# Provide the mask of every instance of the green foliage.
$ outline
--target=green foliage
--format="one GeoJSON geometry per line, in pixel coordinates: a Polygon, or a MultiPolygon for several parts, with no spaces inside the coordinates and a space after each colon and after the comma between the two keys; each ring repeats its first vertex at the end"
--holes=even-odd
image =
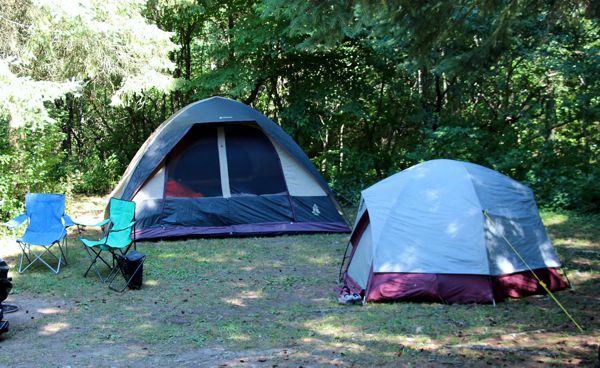
{"type": "MultiPolygon", "coordinates": [[[[29,2],[16,2],[0,10],[5,18],[32,25],[33,38],[21,43],[0,42],[0,56],[33,54],[36,58],[0,59],[0,82],[10,87],[0,92],[0,101],[14,97],[15,103],[3,105],[2,116],[13,118],[23,112],[39,121],[54,121],[64,136],[55,149],[68,152],[63,170],[58,172],[75,192],[98,193],[108,191],[152,131],[178,109],[201,98],[220,94],[250,104],[280,124],[300,145],[338,194],[355,202],[362,188],[421,161],[438,158],[465,160],[491,167],[532,186],[541,205],[598,212],[600,137],[600,56],[598,9],[591,1],[541,2],[474,0],[417,3],[404,0],[383,1],[374,7],[370,1],[302,0],[228,0],[224,1],[148,0],[140,13],[135,1],[105,3],[90,0],[90,9],[77,8],[73,14],[101,13],[98,18],[105,30],[95,33],[94,22],[78,24],[63,5],[30,8],[29,2]],[[169,69],[165,54],[169,53],[177,88],[169,93],[163,83],[154,83],[157,72],[169,69]],[[53,44],[48,40],[53,30],[64,36],[63,43],[53,44]],[[85,84],[65,85],[63,80],[74,77],[85,84]],[[85,43],[97,46],[90,52],[83,52],[85,43]],[[153,41],[143,39],[145,29],[153,41]]],[[[6,22],[0,26],[0,33],[10,39],[22,35],[23,30],[6,22]]]]}
{"type": "Polygon", "coordinates": [[[97,194],[102,194],[110,192],[117,183],[119,176],[122,172],[122,167],[116,154],[112,154],[105,159],[96,151],[93,151],[88,153],[84,159],[78,163],[77,168],[73,167],[74,172],[67,174],[70,178],[73,191],[78,193],[97,194]]]}
{"type": "Polygon", "coordinates": [[[584,210],[597,210],[594,200],[600,188],[595,171],[600,145],[598,95],[600,88],[594,75],[598,75],[598,22],[590,2],[568,3],[554,6],[542,3],[473,1],[417,4],[401,0],[385,2],[376,8],[361,0],[348,2],[343,6],[337,1],[285,1],[272,0],[266,2],[263,12],[289,21],[285,31],[301,41],[295,44],[307,54],[335,55],[335,60],[342,61],[336,68],[335,84],[314,78],[319,90],[290,95],[290,108],[295,99],[306,105],[315,94],[315,103],[336,98],[359,105],[363,115],[340,114],[343,104],[313,113],[304,106],[294,109],[304,121],[315,115],[324,121],[328,139],[324,149],[318,157],[324,157],[322,168],[338,191],[354,191],[353,183],[381,178],[420,161],[444,157],[475,162],[491,167],[532,185],[543,205],[584,210]],[[346,166],[360,169],[348,174],[348,180],[340,180],[344,175],[343,167],[327,152],[340,151],[343,141],[345,150],[356,150],[356,155],[346,153],[346,166]],[[353,61],[345,61],[339,45],[361,45],[352,51],[353,61]],[[333,134],[343,122],[347,133],[344,137],[333,134]],[[371,160],[365,169],[360,163],[371,160]],[[353,87],[360,92],[351,94],[353,87]]]}
{"type": "Polygon", "coordinates": [[[113,105],[120,105],[126,97],[151,89],[169,91],[174,81],[168,72],[173,66],[167,55],[176,48],[169,39],[171,35],[148,23],[141,14],[140,0],[87,0],[74,3],[53,0],[33,1],[14,0],[0,4],[0,16],[3,20],[0,31],[0,113],[9,117],[13,126],[20,126],[26,123],[41,124],[54,121],[46,110],[48,103],[69,93],[79,93],[83,90],[98,92],[109,97],[113,105]]]}
{"type": "Polygon", "coordinates": [[[537,189],[538,200],[547,206],[556,209],[562,208],[573,209],[583,212],[600,212],[600,185],[597,184],[600,177],[600,170],[595,167],[591,173],[585,173],[567,166],[567,167],[552,169],[538,169],[542,176],[537,177],[534,170],[530,171],[528,179],[525,182],[537,189]]]}
{"type": "Polygon", "coordinates": [[[63,174],[64,172],[66,152],[57,148],[65,137],[56,125],[49,125],[40,129],[33,129],[29,126],[8,131],[6,120],[1,124],[2,130],[0,137],[0,197],[3,201],[0,211],[1,218],[8,218],[19,213],[22,209],[23,198],[27,192],[64,192],[66,187],[63,174]],[[17,144],[10,144],[8,140],[16,140],[17,144]]]}

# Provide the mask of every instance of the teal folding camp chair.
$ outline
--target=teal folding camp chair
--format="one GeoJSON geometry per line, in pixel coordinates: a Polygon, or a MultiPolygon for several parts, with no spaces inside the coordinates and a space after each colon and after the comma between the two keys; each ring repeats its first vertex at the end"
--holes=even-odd
{"type": "Polygon", "coordinates": [[[125,255],[131,246],[136,244],[133,236],[135,221],[135,202],[111,198],[109,205],[109,218],[93,225],[77,224],[80,226],[105,227],[106,230],[104,235],[101,239],[93,240],[80,237],[81,242],[83,243],[91,262],[90,265],[84,274],[84,278],[89,272],[93,268],[102,283],[112,279],[118,270],[118,265],[116,262],[118,254],[125,255]],[[103,278],[98,265],[99,261],[106,265],[109,270],[108,275],[103,278]],[[103,256],[103,252],[109,253],[111,258],[107,260],[103,256]]]}
{"type": "Polygon", "coordinates": [[[65,214],[65,198],[63,194],[53,194],[27,193],[25,199],[26,213],[19,216],[3,224],[12,230],[13,236],[20,247],[22,252],[20,256],[18,272],[22,273],[38,261],[58,275],[62,263],[68,264],[65,256],[67,228],[75,224],[71,218],[65,214]],[[28,220],[29,222],[23,236],[17,239],[16,230],[28,220]],[[46,260],[50,256],[58,262],[55,268],[46,260]]]}

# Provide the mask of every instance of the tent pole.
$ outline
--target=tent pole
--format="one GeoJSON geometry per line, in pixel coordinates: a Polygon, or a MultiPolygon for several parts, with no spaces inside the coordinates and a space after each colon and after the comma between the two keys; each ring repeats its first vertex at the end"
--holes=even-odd
{"type": "Polygon", "coordinates": [[[351,242],[349,241],[345,249],[345,250],[340,267],[338,277],[338,282],[341,282],[342,280],[342,273],[343,267],[345,263],[347,252],[348,254],[348,249],[350,246],[351,242]]]}

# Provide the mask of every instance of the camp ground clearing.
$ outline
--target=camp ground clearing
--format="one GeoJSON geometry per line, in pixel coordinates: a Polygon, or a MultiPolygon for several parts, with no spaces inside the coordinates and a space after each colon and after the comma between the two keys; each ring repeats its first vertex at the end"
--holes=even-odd
{"type": "MultiPolygon", "coordinates": [[[[137,247],[147,254],[143,289],[118,294],[102,287],[94,276],[81,277],[88,263],[82,246],[70,236],[68,248],[69,265],[54,276],[42,268],[20,275],[12,271],[15,287],[7,302],[21,306],[19,312],[5,316],[11,321],[11,330],[0,338],[0,366],[41,367],[87,366],[110,367],[142,367],[170,362],[182,367],[238,367],[479,366],[573,367],[594,366],[600,337],[600,217],[542,211],[542,217],[574,288],[555,294],[584,328],[580,334],[548,296],[536,296],[489,305],[457,305],[402,303],[369,303],[364,306],[347,306],[336,304],[338,266],[348,239],[348,234],[315,235],[141,242],[137,247]]],[[[77,218],[101,218],[107,198],[86,197],[69,200],[70,212],[77,218]]],[[[14,266],[18,251],[3,238],[0,256],[14,266]]]]}

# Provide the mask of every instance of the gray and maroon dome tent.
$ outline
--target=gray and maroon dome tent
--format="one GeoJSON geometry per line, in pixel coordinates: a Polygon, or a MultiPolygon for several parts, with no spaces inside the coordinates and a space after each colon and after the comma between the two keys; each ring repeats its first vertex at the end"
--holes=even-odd
{"type": "Polygon", "coordinates": [[[302,150],[278,125],[254,109],[242,103],[221,97],[213,97],[187,105],[158,127],[138,151],[110,197],[136,201],[136,239],[143,239],[201,235],[239,235],[312,232],[350,232],[327,183],[302,150]]]}
{"type": "Polygon", "coordinates": [[[493,170],[471,163],[449,160],[432,160],[414,166],[379,182],[363,191],[355,225],[349,244],[350,256],[343,275],[345,292],[359,294],[367,301],[433,301],[451,303],[490,303],[508,298],[544,293],[531,270],[553,291],[567,287],[567,283],[557,272],[560,263],[543,225],[531,190],[518,182],[493,170]]]}

